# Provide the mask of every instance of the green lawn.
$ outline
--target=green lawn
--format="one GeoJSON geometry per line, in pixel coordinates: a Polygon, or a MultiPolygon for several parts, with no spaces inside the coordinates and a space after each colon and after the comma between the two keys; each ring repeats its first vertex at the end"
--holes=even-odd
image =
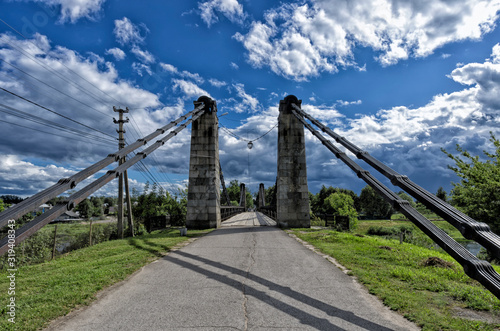
{"type": "Polygon", "coordinates": [[[190,230],[187,237],[180,237],[178,229],[173,229],[138,237],[109,241],[89,247],[74,251],[52,261],[40,264],[20,267],[15,274],[15,325],[8,321],[7,305],[10,301],[8,271],[0,271],[0,300],[2,309],[0,313],[0,330],[37,330],[47,325],[49,321],[66,314],[76,307],[83,305],[87,305],[94,300],[97,292],[124,279],[138,269],[165,254],[174,246],[190,238],[202,235],[208,232],[190,230]]]}
{"type": "MultiPolygon", "coordinates": [[[[495,317],[500,313],[500,301],[481,285],[464,274],[462,267],[447,254],[407,243],[400,244],[398,240],[391,240],[373,236],[362,236],[358,233],[344,233],[321,229],[296,229],[291,232],[312,244],[324,253],[333,257],[350,270],[351,274],[367,287],[370,292],[383,300],[384,304],[400,313],[426,330],[495,330],[500,328],[499,324],[463,319],[458,316],[457,310],[479,312],[495,317]],[[438,257],[453,264],[453,268],[432,267],[424,266],[423,262],[430,257],[438,257]]],[[[363,228],[367,228],[366,222],[361,222],[357,231],[363,232],[363,228]]],[[[384,222],[377,225],[388,226],[384,222]]]]}

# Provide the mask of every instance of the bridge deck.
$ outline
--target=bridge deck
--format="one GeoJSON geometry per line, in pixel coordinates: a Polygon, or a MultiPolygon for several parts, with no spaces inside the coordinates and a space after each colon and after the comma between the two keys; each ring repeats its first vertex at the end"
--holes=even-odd
{"type": "Polygon", "coordinates": [[[218,229],[182,248],[147,266],[121,285],[110,291],[85,309],[53,323],[49,330],[247,330],[268,330],[278,328],[288,330],[419,330],[415,326],[387,308],[361,288],[355,281],[323,257],[308,249],[277,227],[233,226],[218,229]]]}
{"type": "Polygon", "coordinates": [[[222,223],[222,227],[235,226],[276,226],[276,222],[267,216],[261,213],[255,212],[245,212],[236,215],[228,219],[222,223]]]}

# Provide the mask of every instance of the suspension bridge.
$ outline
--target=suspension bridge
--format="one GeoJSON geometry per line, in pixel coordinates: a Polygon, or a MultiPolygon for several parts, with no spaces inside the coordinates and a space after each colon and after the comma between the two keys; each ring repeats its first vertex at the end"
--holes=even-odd
{"type": "MultiPolygon", "coordinates": [[[[478,281],[498,298],[500,298],[500,276],[488,262],[480,260],[421,214],[406,201],[401,198],[359,165],[334,143],[340,145],[373,168],[459,230],[465,238],[475,241],[490,251],[496,258],[500,258],[500,237],[492,232],[488,225],[474,220],[387,166],[301,109],[301,100],[291,94],[280,101],[278,124],[278,161],[276,181],[276,206],[265,206],[263,185],[259,190],[257,209],[254,225],[270,225],[275,223],[282,227],[310,227],[309,204],[305,142],[304,131],[308,130],[324,146],[351,169],[395,208],[403,214],[460,264],[468,276],[478,281]]],[[[66,211],[70,210],[99,189],[125,173],[127,169],[149,156],[157,149],[166,144],[191,124],[191,141],[186,228],[191,229],[221,228],[224,220],[226,225],[238,221],[229,217],[245,212],[245,190],[242,184],[240,206],[229,206],[219,157],[217,104],[215,100],[202,95],[195,103],[193,110],[131,144],[108,155],[98,162],[68,178],[62,178],[54,185],[10,208],[0,214],[0,228],[5,226],[49,200],[75,188],[77,184],[116,162],[118,166],[71,195],[51,209],[15,231],[15,236],[7,236],[0,240],[0,254],[6,254],[21,242],[66,211]]],[[[189,252],[183,251],[171,258],[169,262],[195,271],[209,278],[214,277],[230,287],[236,286],[228,276],[215,275],[213,270],[200,270],[199,262],[239,276],[240,285],[251,279],[257,283],[252,289],[254,296],[262,300],[286,305],[280,312],[293,315],[295,305],[274,302],[275,298],[260,290],[259,286],[272,288],[294,300],[312,302],[309,306],[322,311],[328,310],[308,294],[295,293],[282,287],[280,283],[269,283],[264,276],[250,276],[251,266],[237,268],[223,264],[221,260],[212,260],[198,249],[189,252]]],[[[266,230],[248,229],[249,236],[242,238],[254,243],[249,246],[251,265],[260,263],[255,259],[259,248],[255,243],[268,241],[269,248],[276,251],[272,243],[280,237],[269,226],[266,230]]],[[[319,320],[306,314],[303,323],[313,326],[318,323],[324,326],[333,325],[331,318],[337,318],[341,315],[358,325],[371,323],[369,318],[353,317],[346,311],[338,316],[327,316],[319,320]]],[[[226,230],[217,230],[213,236],[222,235],[233,249],[239,246],[233,241],[247,230],[226,230]]],[[[304,262],[298,260],[294,261],[292,256],[282,258],[291,264],[304,262]]],[[[376,329],[388,329],[379,324],[371,325],[376,329]]],[[[250,315],[246,311],[244,319],[248,325],[250,315]]],[[[297,255],[296,259],[308,259],[308,256],[297,255]]],[[[289,270],[280,262],[276,262],[285,270],[289,270]]],[[[281,269],[274,269],[283,277],[281,269]]]]}

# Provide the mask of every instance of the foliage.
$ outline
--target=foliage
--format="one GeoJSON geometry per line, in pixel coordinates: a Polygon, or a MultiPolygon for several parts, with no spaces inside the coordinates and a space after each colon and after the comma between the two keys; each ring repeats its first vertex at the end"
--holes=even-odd
{"type": "Polygon", "coordinates": [[[5,209],[5,205],[2,199],[0,199],[0,212],[1,212],[5,209]]]}
{"type": "Polygon", "coordinates": [[[456,149],[461,156],[455,156],[442,149],[445,154],[455,162],[455,166],[447,166],[452,170],[461,178],[460,183],[453,183],[452,196],[452,203],[458,207],[465,213],[478,221],[489,224],[495,232],[500,231],[500,220],[498,216],[500,212],[500,141],[490,132],[490,140],[494,146],[495,150],[493,154],[485,151],[486,161],[481,161],[478,156],[474,156],[457,144],[456,149]]]}
{"type": "Polygon", "coordinates": [[[331,194],[325,199],[324,204],[328,205],[328,207],[333,209],[333,214],[343,216],[348,216],[349,218],[350,228],[352,229],[356,227],[357,220],[358,214],[354,206],[354,201],[351,196],[345,193],[336,192],[331,194]]]}
{"type": "Polygon", "coordinates": [[[442,200],[446,202],[447,200],[447,192],[442,188],[444,187],[439,187],[437,191],[436,196],[437,197],[442,200]]]}
{"type": "MultiPolygon", "coordinates": [[[[230,185],[226,188],[227,191],[232,205],[239,206],[241,192],[240,187],[240,185],[239,181],[235,179],[230,181],[230,185]]],[[[253,198],[251,193],[248,188],[247,186],[246,189],[246,207],[251,209],[254,205],[253,198]]]]}
{"type": "Polygon", "coordinates": [[[174,195],[168,192],[164,192],[162,189],[158,190],[154,184],[151,190],[149,190],[149,183],[146,183],[144,189],[144,193],[133,199],[137,202],[134,206],[133,213],[136,223],[144,223],[147,219],[152,218],[157,216],[170,215],[170,221],[171,225],[182,226],[185,224],[185,220],[187,208],[187,195],[185,191],[180,191],[174,195]]]}
{"type": "Polygon", "coordinates": [[[1,195],[0,198],[4,203],[9,205],[13,204],[17,204],[23,201],[24,199],[15,195],[1,195]]]}
{"type": "Polygon", "coordinates": [[[386,201],[370,186],[365,186],[362,190],[360,194],[359,201],[361,211],[365,214],[367,218],[372,219],[390,219],[392,214],[394,213],[394,210],[390,204],[386,201]]]}
{"type": "Polygon", "coordinates": [[[416,206],[416,204],[414,200],[410,195],[403,191],[400,191],[398,194],[398,195],[400,198],[409,202],[411,206],[415,208],[416,206]]]}
{"type": "Polygon", "coordinates": [[[410,244],[399,244],[399,241],[367,236],[361,237],[351,234],[325,230],[297,229],[292,232],[300,238],[309,242],[324,253],[333,257],[341,264],[349,270],[349,274],[353,275],[368,288],[369,292],[379,297],[389,308],[398,312],[425,330],[496,330],[500,325],[493,322],[476,321],[460,317],[455,310],[458,306],[463,310],[480,310],[485,314],[489,314],[493,317],[500,312],[500,301],[477,282],[466,276],[461,267],[449,255],[410,244]],[[452,264],[453,268],[428,267],[422,263],[431,257],[438,257],[452,264]]]}
{"type": "Polygon", "coordinates": [[[359,199],[357,195],[353,191],[341,188],[335,188],[331,187],[331,186],[327,188],[323,185],[319,192],[315,195],[310,194],[310,204],[313,214],[335,214],[335,211],[333,207],[325,202],[325,201],[331,194],[336,193],[341,193],[350,196],[353,202],[353,207],[359,211],[359,199]]]}
{"type": "Polygon", "coordinates": [[[276,207],[277,203],[277,196],[276,185],[273,185],[265,189],[265,198],[266,206],[271,206],[276,207]]]}
{"type": "Polygon", "coordinates": [[[79,203],[75,209],[75,210],[79,212],[81,217],[86,218],[88,218],[87,219],[92,217],[94,212],[94,207],[92,202],[88,199],[84,199],[83,201],[79,203]]]}

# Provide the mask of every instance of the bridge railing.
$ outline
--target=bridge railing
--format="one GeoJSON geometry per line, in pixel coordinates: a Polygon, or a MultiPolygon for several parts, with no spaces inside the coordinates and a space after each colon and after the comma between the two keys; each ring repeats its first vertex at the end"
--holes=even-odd
{"type": "Polygon", "coordinates": [[[447,220],[451,219],[450,223],[456,225],[459,230],[470,237],[476,238],[478,242],[496,254],[500,253],[500,238],[490,230],[486,224],[477,222],[413,183],[405,176],[400,175],[351,143],[344,138],[339,136],[304,111],[298,106],[292,103],[291,110],[295,117],[337,157],[342,161],[395,208],[403,214],[453,258],[461,264],[466,274],[470,277],[477,280],[500,300],[500,276],[488,262],[480,260],[460,244],[422,215],[406,201],[402,199],[356,163],[309,124],[305,119],[306,118],[331,136],[359,158],[364,160],[390,179],[394,183],[405,189],[411,195],[447,220]]]}
{"type": "MultiPolygon", "coordinates": [[[[169,129],[180,124],[190,116],[191,118],[159,140],[123,163],[114,169],[107,172],[106,174],[72,195],[66,200],[59,203],[47,212],[35,218],[35,219],[16,230],[15,243],[16,245],[32,235],[44,226],[52,221],[65,212],[72,209],[86,198],[111,181],[116,178],[127,169],[143,159],[158,148],[162,146],[170,139],[174,137],[191,123],[203,115],[205,111],[203,103],[191,111],[145,137],[107,157],[93,165],[68,178],[61,179],[58,183],[47,189],[0,213],[0,228],[8,224],[10,220],[14,220],[31,211],[41,204],[76,186],[76,184],[101,170],[112,163],[117,161],[139,147],[144,146],[147,142],[164,133],[169,129]]],[[[6,236],[0,242],[0,255],[6,253],[12,245],[12,241],[6,236]]]]}
{"type": "Polygon", "coordinates": [[[277,211],[275,206],[263,206],[258,208],[258,211],[264,214],[274,220],[278,219],[277,218],[277,211]]]}
{"type": "Polygon", "coordinates": [[[221,218],[221,220],[224,220],[230,218],[230,217],[240,213],[245,212],[245,207],[235,206],[220,206],[221,218]]]}

